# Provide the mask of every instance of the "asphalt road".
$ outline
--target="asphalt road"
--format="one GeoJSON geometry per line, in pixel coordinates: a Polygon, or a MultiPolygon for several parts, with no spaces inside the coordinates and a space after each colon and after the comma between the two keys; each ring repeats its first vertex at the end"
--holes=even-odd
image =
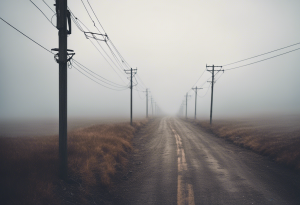
{"type": "Polygon", "coordinates": [[[115,189],[113,204],[191,204],[300,204],[300,177],[299,173],[277,164],[268,158],[257,154],[249,150],[237,146],[203,131],[198,127],[190,122],[174,118],[167,117],[153,120],[144,127],[134,139],[134,145],[137,150],[131,157],[130,164],[127,171],[122,180],[115,189]]]}

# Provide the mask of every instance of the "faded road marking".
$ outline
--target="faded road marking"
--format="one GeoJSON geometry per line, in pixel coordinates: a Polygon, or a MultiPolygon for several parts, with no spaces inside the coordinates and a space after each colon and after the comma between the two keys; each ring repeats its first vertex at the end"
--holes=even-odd
{"type": "Polygon", "coordinates": [[[192,184],[189,183],[184,180],[184,178],[187,174],[188,173],[187,166],[184,149],[182,144],[182,140],[175,130],[173,128],[172,131],[175,137],[177,146],[178,167],[178,179],[177,198],[177,205],[195,205],[194,198],[194,193],[192,184]]]}

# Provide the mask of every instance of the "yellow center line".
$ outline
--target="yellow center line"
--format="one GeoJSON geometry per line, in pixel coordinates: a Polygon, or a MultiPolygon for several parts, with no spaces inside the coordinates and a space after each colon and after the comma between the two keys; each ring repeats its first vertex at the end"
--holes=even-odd
{"type": "Polygon", "coordinates": [[[175,137],[177,146],[178,167],[178,179],[177,198],[177,205],[195,205],[194,198],[193,184],[187,183],[184,179],[184,177],[188,172],[184,149],[182,144],[182,140],[181,138],[173,128],[172,131],[175,137]]]}

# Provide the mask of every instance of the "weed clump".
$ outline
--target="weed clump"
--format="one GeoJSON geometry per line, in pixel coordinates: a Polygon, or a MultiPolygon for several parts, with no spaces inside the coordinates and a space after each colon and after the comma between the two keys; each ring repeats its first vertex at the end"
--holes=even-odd
{"type": "Polygon", "coordinates": [[[253,121],[254,120],[240,120],[242,121],[234,120],[215,120],[212,126],[208,121],[195,121],[199,126],[212,133],[220,137],[233,142],[238,145],[252,150],[263,155],[268,156],[273,159],[277,162],[294,168],[300,171],[300,130],[298,127],[285,125],[281,126],[275,125],[277,124],[268,123],[267,124],[268,120],[253,121]]]}
{"type": "Polygon", "coordinates": [[[128,155],[132,150],[131,140],[137,130],[147,123],[147,120],[135,121],[132,127],[128,123],[108,124],[95,125],[90,127],[77,129],[68,133],[68,172],[70,181],[76,184],[75,188],[68,183],[59,179],[58,174],[59,163],[58,154],[58,136],[38,137],[0,137],[0,204],[66,204],[71,203],[88,204],[91,197],[90,191],[96,187],[109,188],[113,185],[113,180],[116,173],[124,168],[128,161],[128,155]]]}

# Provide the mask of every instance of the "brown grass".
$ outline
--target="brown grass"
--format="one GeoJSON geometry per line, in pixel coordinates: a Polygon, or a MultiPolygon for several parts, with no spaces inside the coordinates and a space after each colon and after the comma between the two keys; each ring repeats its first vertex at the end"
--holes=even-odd
{"type": "Polygon", "coordinates": [[[60,180],[58,176],[58,136],[40,137],[19,137],[13,138],[4,137],[0,138],[0,204],[64,204],[71,200],[69,196],[75,195],[72,201],[76,200],[80,204],[88,203],[87,195],[89,196],[90,191],[99,186],[108,188],[112,185],[115,174],[126,166],[128,154],[132,149],[131,140],[137,130],[146,124],[147,120],[135,121],[132,127],[128,123],[108,124],[96,125],[86,128],[79,129],[68,133],[68,158],[69,176],[70,180],[76,184],[77,188],[70,188],[70,184],[60,180]]]}
{"type": "Polygon", "coordinates": [[[209,123],[209,121],[196,121],[197,124],[206,130],[213,133],[219,137],[224,138],[240,146],[251,149],[260,154],[268,156],[280,163],[294,168],[300,171],[300,129],[297,122],[292,126],[287,125],[287,123],[272,123],[272,120],[265,119],[263,120],[214,120],[212,127],[209,123]]]}

